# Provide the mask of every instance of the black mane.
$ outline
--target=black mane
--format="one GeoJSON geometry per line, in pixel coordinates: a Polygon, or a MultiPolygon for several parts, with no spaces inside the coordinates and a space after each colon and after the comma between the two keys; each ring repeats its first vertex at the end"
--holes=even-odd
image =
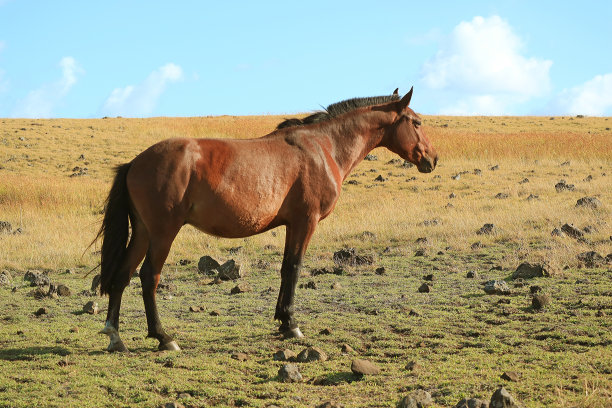
{"type": "Polygon", "coordinates": [[[326,121],[358,108],[376,105],[399,100],[399,95],[395,93],[391,95],[370,97],[353,98],[329,105],[324,111],[318,111],[302,119],[292,118],[287,119],[277,125],[277,129],[281,129],[296,126],[306,125],[326,121]]]}

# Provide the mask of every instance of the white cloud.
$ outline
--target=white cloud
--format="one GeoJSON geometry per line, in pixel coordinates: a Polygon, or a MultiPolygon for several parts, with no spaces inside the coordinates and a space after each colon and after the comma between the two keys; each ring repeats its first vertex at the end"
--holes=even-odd
{"type": "Polygon", "coordinates": [[[561,92],[555,104],[555,109],[557,113],[576,114],[584,114],[594,116],[603,116],[612,114],[612,73],[602,75],[598,75],[583,84],[561,92]]]}
{"type": "Polygon", "coordinates": [[[110,116],[144,116],[151,115],[154,111],[161,96],[166,89],[168,84],[179,81],[183,78],[183,72],[181,67],[172,63],[168,63],[152,72],[142,83],[114,89],[106,100],[102,109],[102,114],[110,116]]]}
{"type": "Polygon", "coordinates": [[[432,89],[457,93],[458,100],[453,101],[446,111],[458,110],[464,113],[473,113],[494,114],[505,113],[511,105],[523,102],[535,97],[546,95],[550,90],[549,70],[553,61],[526,57],[521,54],[523,46],[521,39],[513,32],[512,27],[498,16],[486,18],[476,16],[469,22],[462,22],[455,27],[434,57],[424,63],[422,70],[422,82],[432,89]]]}
{"type": "Polygon", "coordinates": [[[29,92],[25,98],[17,103],[17,105],[12,114],[13,117],[26,117],[30,118],[51,117],[55,108],[63,99],[77,82],[77,77],[84,72],[77,63],[75,59],[71,57],[65,57],[60,60],[59,65],[62,71],[62,77],[57,81],[43,85],[39,88],[29,92]]]}

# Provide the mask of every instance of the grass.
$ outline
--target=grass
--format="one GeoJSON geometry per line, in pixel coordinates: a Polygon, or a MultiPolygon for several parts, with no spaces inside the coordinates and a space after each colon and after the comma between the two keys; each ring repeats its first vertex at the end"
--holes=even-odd
{"type": "Polygon", "coordinates": [[[612,131],[610,118],[486,117],[425,117],[424,128],[441,155],[440,167],[427,176],[390,162],[392,153],[375,149],[378,160],[361,163],[346,182],[334,214],[320,224],[308,251],[300,283],[315,282],[316,289],[298,289],[296,312],[306,339],[283,341],[275,336],[276,323],[272,321],[284,238],[283,229],[240,240],[215,239],[186,226],[177,237],[161,279],[175,286],[158,293],[162,322],[184,350],[179,353],[157,352],[155,340],[145,339],[146,327],[138,278],[133,281],[123,297],[121,336],[132,353],[119,355],[103,352],[108,340],[99,334],[105,316],[82,314],[82,305],[93,299],[104,309],[107,301],[88,292],[92,276],[84,275],[99,262],[98,246],[84,251],[95,235],[114,166],[127,161],[154,142],[169,137],[254,137],[270,132],[282,116],[179,118],[72,120],[0,120],[0,219],[23,231],[17,234],[0,233],[0,270],[9,270],[13,284],[0,290],[0,407],[55,406],[157,406],[174,400],[188,406],[312,407],[330,399],[349,407],[393,407],[409,392],[421,388],[432,392],[436,406],[453,406],[465,396],[487,399],[501,383],[526,406],[603,407],[612,405],[612,334],[612,278],[608,266],[585,268],[575,255],[593,249],[604,256],[610,252],[612,131]],[[231,282],[215,285],[197,272],[197,259],[203,255],[240,261],[254,291],[230,296],[231,282]],[[298,364],[306,382],[286,385],[276,378],[281,363],[272,360],[273,352],[286,347],[298,352],[308,345],[320,346],[330,356],[327,362],[298,364]],[[29,269],[46,270],[54,283],[66,283],[74,292],[67,298],[35,300],[22,276],[29,269]],[[309,270],[332,265],[332,253],[345,246],[375,257],[374,266],[347,267],[344,274],[310,276],[309,270]],[[516,288],[509,276],[522,261],[552,263],[553,277],[533,279],[516,288]],[[381,375],[357,379],[349,370],[354,357],[368,358],[382,368],[381,375]],[[552,229],[567,223],[592,228],[585,241],[550,236],[552,229]],[[513,295],[506,297],[484,295],[481,283],[487,279],[508,279],[513,295]],[[540,285],[553,301],[544,311],[531,309],[530,285],[540,285]],[[604,204],[597,210],[575,208],[577,198],[595,195],[604,204]],[[418,293],[424,274],[435,274],[432,293],[418,293]],[[556,192],[554,186],[561,178],[576,186],[575,191],[556,192]],[[499,378],[504,371],[518,371],[521,380],[510,383],[499,378]],[[492,235],[475,234],[484,223],[496,224],[492,235]],[[418,361],[423,367],[415,373],[404,369],[408,361],[418,361]],[[247,362],[231,359],[234,352],[248,353],[247,362]],[[345,355],[339,349],[346,342],[356,351],[345,355]],[[204,306],[204,313],[189,312],[190,305],[204,306]],[[86,175],[70,177],[78,168],[87,168],[86,175]],[[47,306],[48,313],[38,317],[33,312],[47,306]],[[465,278],[470,270],[478,272],[478,279],[465,278]],[[383,183],[373,181],[379,173],[389,180],[383,183]],[[243,246],[237,255],[230,255],[229,248],[243,246]],[[379,266],[386,267],[384,276],[373,272],[379,266]],[[425,249],[425,256],[415,256],[416,249],[425,249]],[[540,199],[526,200],[531,193],[540,199]],[[319,334],[326,327],[332,334],[319,334]]]}

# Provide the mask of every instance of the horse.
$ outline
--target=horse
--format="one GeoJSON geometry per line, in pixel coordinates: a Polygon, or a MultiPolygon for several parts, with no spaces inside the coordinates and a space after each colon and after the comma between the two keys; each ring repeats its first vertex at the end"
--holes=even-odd
{"type": "Polygon", "coordinates": [[[157,311],[156,292],[162,268],[175,238],[183,225],[188,224],[208,234],[228,238],[241,238],[259,234],[280,226],[286,227],[284,255],[280,272],[281,282],[274,318],[280,321],[279,331],[286,338],[304,337],[294,316],[294,294],[304,255],[318,222],[330,215],[339,198],[342,184],[351,171],[375,147],[384,147],[417,166],[418,172],[429,173],[436,167],[438,155],[423,131],[420,118],[409,106],[413,88],[401,100],[396,89],[392,95],[351,99],[329,105],[327,109],[301,119],[286,119],[271,133],[259,138],[238,140],[177,138],[162,141],[146,149],[130,162],[117,166],[111,188],[105,203],[102,224],[95,240],[101,239],[101,279],[100,294],[109,296],[107,318],[102,333],[111,337],[107,351],[123,352],[128,350],[119,335],[119,317],[122,295],[137,267],[142,262],[140,276],[149,337],[158,339],[160,350],[181,350],[175,340],[164,331],[157,311]]]}

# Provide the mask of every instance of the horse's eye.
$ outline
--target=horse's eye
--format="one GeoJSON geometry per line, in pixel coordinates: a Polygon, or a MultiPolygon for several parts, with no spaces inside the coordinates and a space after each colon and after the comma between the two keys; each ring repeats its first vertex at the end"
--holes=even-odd
{"type": "Polygon", "coordinates": [[[413,123],[415,127],[417,127],[421,126],[421,121],[419,120],[413,120],[413,123]]]}

